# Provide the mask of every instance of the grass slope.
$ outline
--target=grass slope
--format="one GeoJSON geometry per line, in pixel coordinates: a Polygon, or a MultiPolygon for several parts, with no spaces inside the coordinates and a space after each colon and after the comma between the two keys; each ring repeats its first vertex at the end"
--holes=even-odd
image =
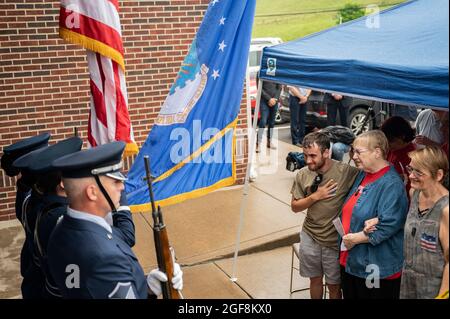
{"type": "Polygon", "coordinates": [[[253,30],[253,37],[280,37],[284,41],[288,41],[329,28],[336,25],[337,16],[337,12],[325,12],[319,13],[278,16],[264,16],[268,15],[289,14],[308,11],[319,11],[342,8],[346,3],[354,3],[363,6],[374,4],[380,6],[380,10],[387,9],[383,5],[391,3],[402,2],[401,0],[391,0],[387,1],[373,0],[257,0],[256,15],[253,30]]]}

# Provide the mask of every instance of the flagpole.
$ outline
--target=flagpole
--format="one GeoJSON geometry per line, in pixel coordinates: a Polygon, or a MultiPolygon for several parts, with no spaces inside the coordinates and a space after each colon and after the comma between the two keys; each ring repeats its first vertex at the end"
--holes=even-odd
{"type": "MultiPolygon", "coordinates": [[[[260,102],[262,90],[262,86],[263,82],[261,79],[258,79],[258,88],[256,100],[256,105],[253,117],[253,126],[251,131],[249,131],[248,137],[250,141],[250,145],[246,172],[245,181],[240,210],[240,218],[238,228],[234,255],[233,260],[232,275],[230,280],[234,282],[237,281],[237,260],[239,249],[241,234],[243,225],[244,213],[247,207],[248,198],[249,192],[249,180],[250,170],[253,158],[254,152],[255,154],[256,136],[257,136],[256,131],[260,106],[260,102]]],[[[247,85],[247,94],[249,94],[248,87],[247,85]]]]}

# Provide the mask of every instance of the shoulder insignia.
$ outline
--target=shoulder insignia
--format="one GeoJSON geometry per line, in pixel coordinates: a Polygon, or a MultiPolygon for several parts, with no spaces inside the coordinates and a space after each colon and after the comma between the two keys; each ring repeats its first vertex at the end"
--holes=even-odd
{"type": "Polygon", "coordinates": [[[136,296],[133,290],[133,288],[131,282],[127,282],[125,283],[119,282],[108,296],[109,299],[136,299],[136,296]]]}

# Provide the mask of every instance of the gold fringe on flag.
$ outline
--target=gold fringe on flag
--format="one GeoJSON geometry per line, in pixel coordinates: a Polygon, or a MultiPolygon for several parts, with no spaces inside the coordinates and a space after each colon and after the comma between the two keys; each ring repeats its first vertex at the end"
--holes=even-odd
{"type": "Polygon", "coordinates": [[[91,51],[96,52],[104,56],[108,57],[117,63],[122,67],[123,71],[125,71],[125,67],[124,58],[120,52],[101,42],[96,40],[72,31],[66,28],[60,27],[59,32],[60,37],[70,43],[80,45],[84,48],[91,51]]]}
{"type": "Polygon", "coordinates": [[[139,149],[136,143],[134,142],[128,142],[126,145],[123,155],[123,157],[129,157],[134,155],[138,153],[139,151],[139,149]]]}

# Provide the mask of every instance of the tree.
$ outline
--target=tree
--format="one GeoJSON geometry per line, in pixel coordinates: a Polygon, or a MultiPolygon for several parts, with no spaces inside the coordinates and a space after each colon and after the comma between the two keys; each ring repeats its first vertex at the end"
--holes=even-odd
{"type": "Polygon", "coordinates": [[[345,4],[343,8],[339,9],[338,14],[338,18],[337,22],[338,24],[353,20],[358,18],[364,16],[365,12],[365,10],[358,5],[356,4],[348,3],[346,4],[345,4]]]}

